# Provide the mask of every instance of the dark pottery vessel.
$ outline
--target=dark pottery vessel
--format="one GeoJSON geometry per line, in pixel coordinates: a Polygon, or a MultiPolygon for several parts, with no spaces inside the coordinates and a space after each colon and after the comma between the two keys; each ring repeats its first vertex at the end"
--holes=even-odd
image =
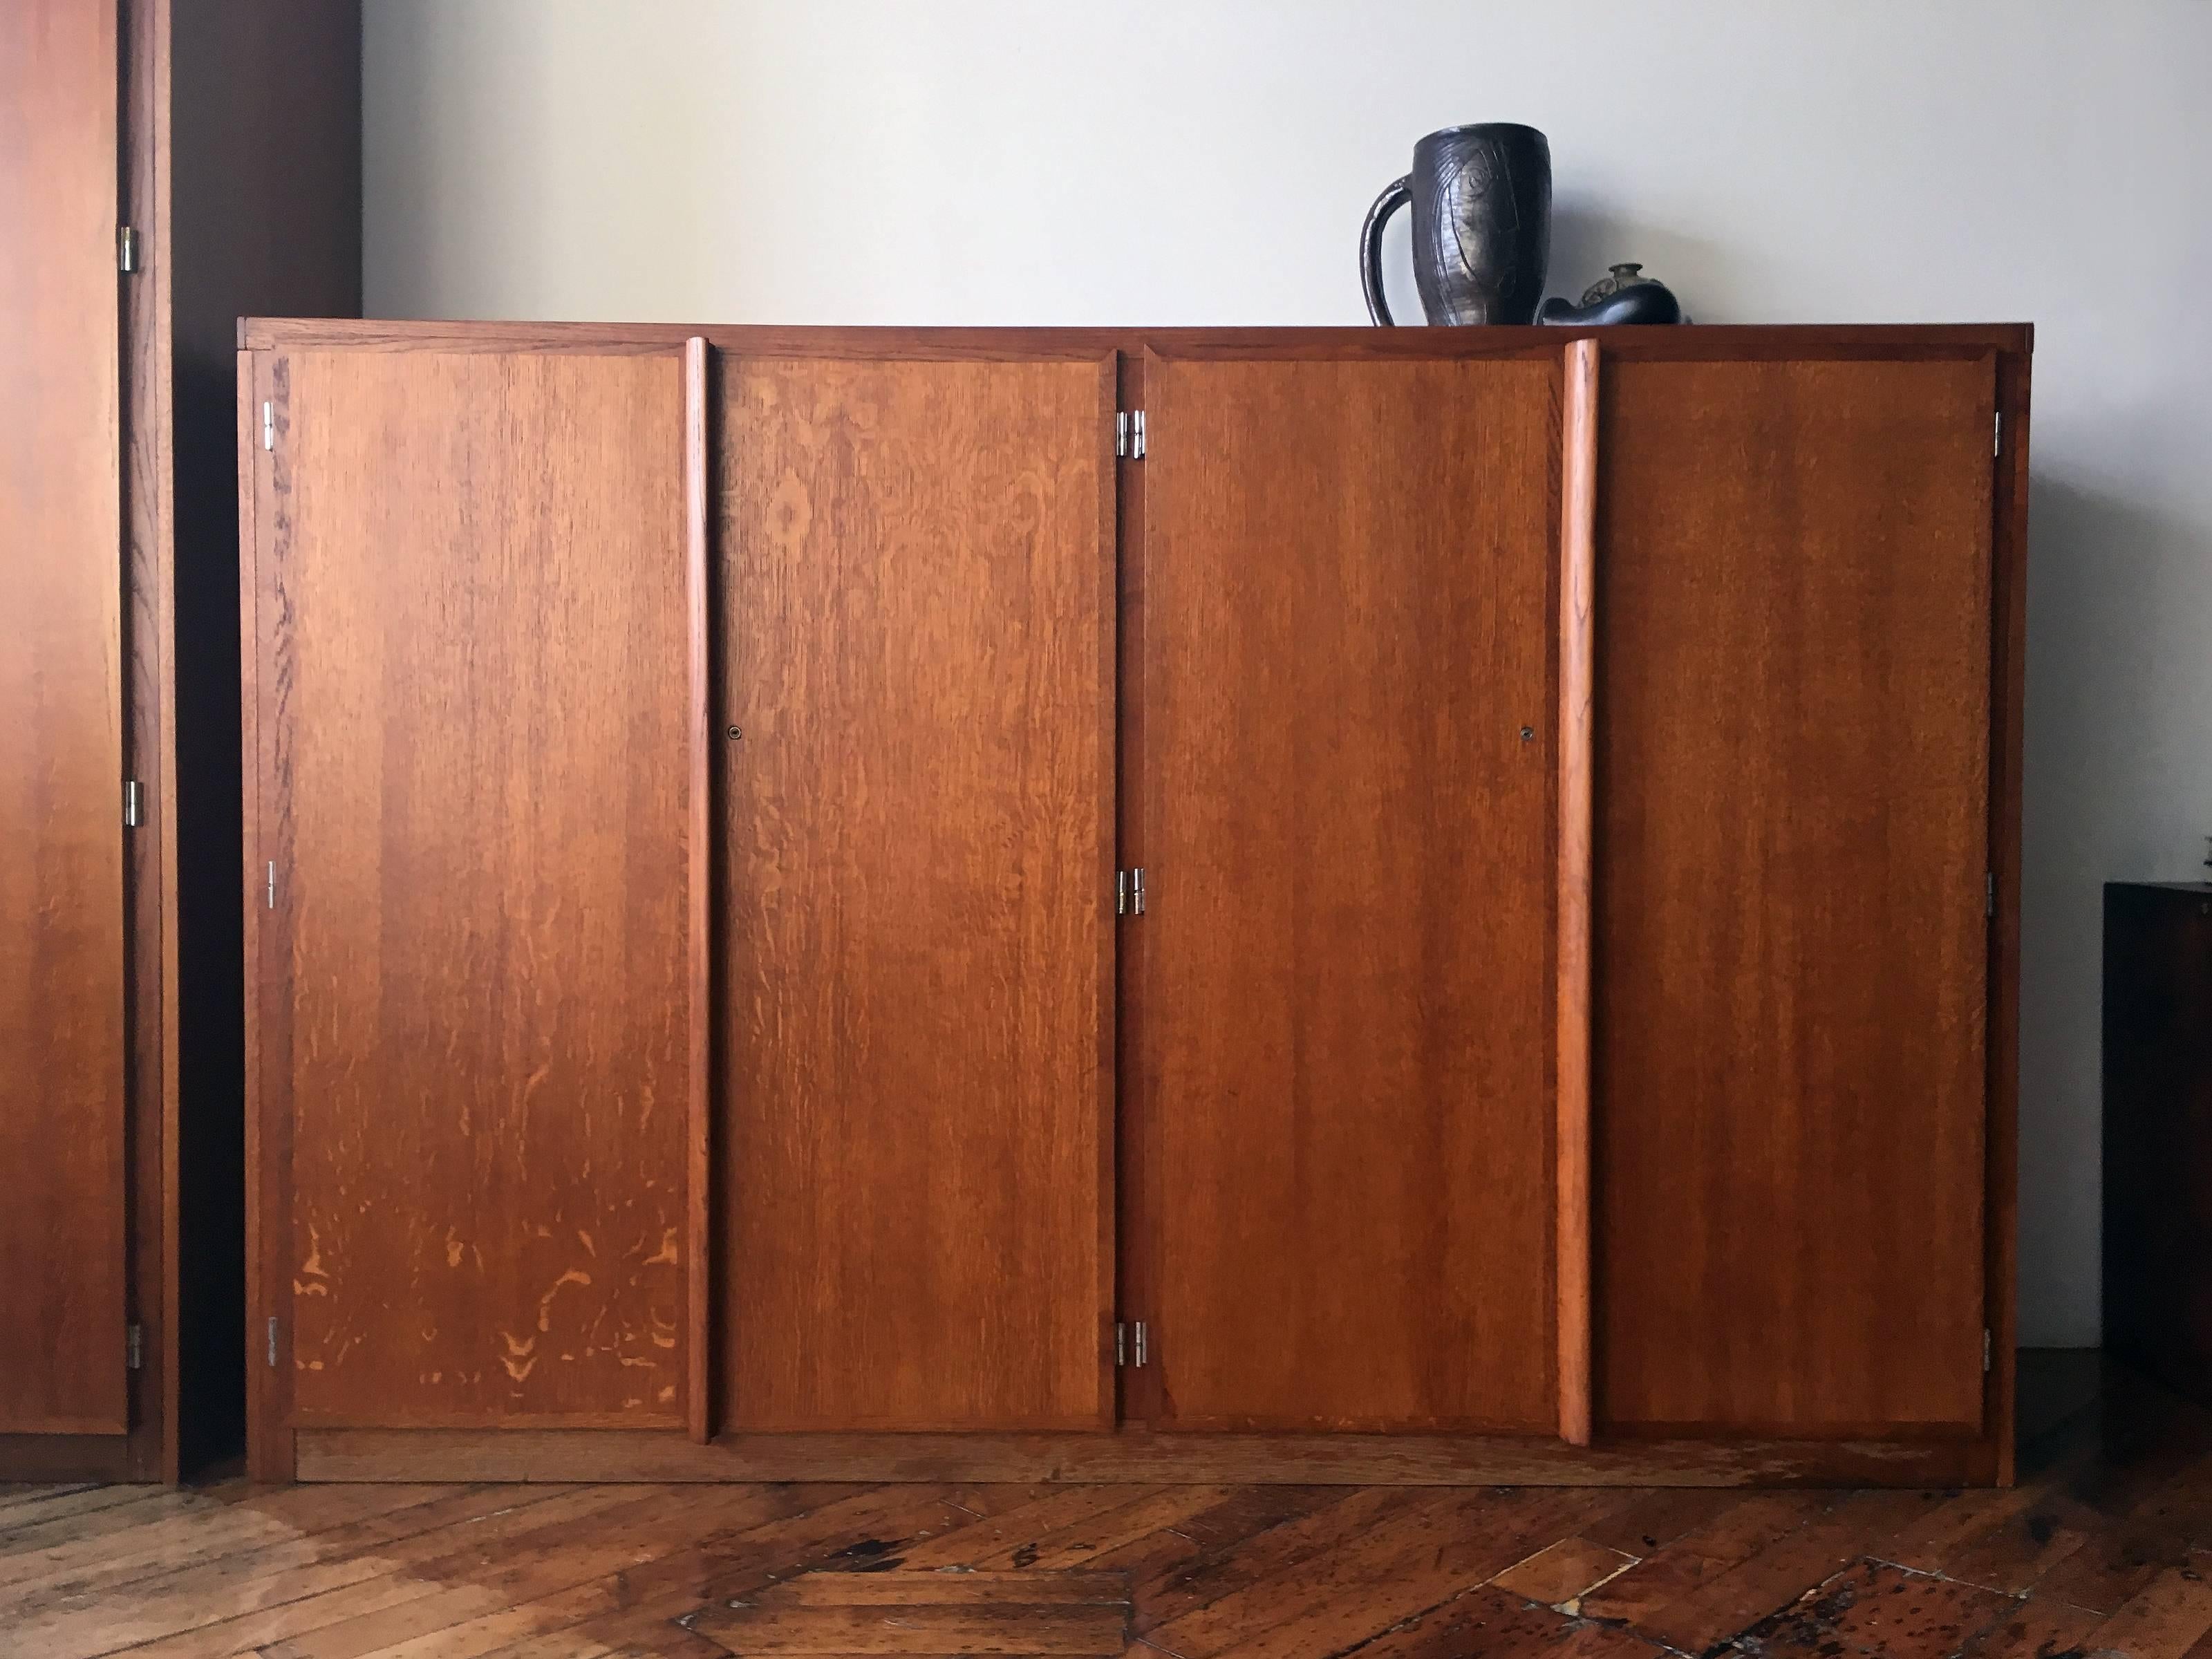
{"type": "Polygon", "coordinates": [[[1545,324],[1582,325],[1670,325],[1684,321],[1679,301],[1662,283],[1641,275],[1641,264],[1626,263],[1612,265],[1609,275],[1584,291],[1578,306],[1557,296],[1542,302],[1538,319],[1545,324]]]}
{"type": "Polygon", "coordinates": [[[1394,322],[1382,291],[1380,240],[1383,226],[1395,208],[1411,203],[1414,276],[1426,319],[1431,325],[1528,324],[1535,315],[1547,272],[1552,169],[1547,140],[1541,131],[1514,123],[1484,123],[1444,129],[1423,137],[1415,146],[1412,172],[1386,187],[1369,213],[1361,236],[1362,282],[1371,320],[1382,326],[1394,322]]]}

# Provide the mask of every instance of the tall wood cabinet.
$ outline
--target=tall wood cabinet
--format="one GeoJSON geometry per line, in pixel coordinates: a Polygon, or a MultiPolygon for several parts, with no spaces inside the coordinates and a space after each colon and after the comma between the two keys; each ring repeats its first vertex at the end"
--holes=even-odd
{"type": "Polygon", "coordinates": [[[2028,337],[2025,328],[1146,331],[563,328],[250,323],[238,373],[245,562],[254,1468],[264,1476],[1984,1482],[2009,1480],[2012,1121],[2021,542],[2028,337]]]}
{"type": "Polygon", "coordinates": [[[229,362],[239,313],[277,307],[345,313],[359,306],[358,6],[264,0],[15,0],[0,11],[0,1479],[161,1479],[223,1447],[242,1425],[235,1359],[241,1327],[238,968],[234,557],[229,362]]]}

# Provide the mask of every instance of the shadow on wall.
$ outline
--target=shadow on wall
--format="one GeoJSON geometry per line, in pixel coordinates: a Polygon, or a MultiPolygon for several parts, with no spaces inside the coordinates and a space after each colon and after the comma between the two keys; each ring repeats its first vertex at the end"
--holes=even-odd
{"type": "Polygon", "coordinates": [[[2212,612],[2212,549],[2199,526],[2131,497],[2039,471],[2031,483],[2024,822],[2020,1144],[2021,1280],[2035,1296],[2022,1310],[2024,1344],[2073,1346],[2097,1341],[2097,1328],[2076,1328],[2063,1310],[2099,1304],[2100,1188],[2093,1173],[2100,1166],[2102,884],[2108,880],[2203,879],[2203,835],[2212,832],[2212,665],[2203,647],[2203,618],[2212,612]],[[2166,816],[2155,812],[2143,779],[2172,778],[2180,787],[2159,792],[2166,816]]]}

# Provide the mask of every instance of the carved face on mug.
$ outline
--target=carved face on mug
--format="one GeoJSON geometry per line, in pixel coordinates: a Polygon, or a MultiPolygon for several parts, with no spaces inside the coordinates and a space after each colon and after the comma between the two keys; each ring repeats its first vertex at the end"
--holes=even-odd
{"type": "Polygon", "coordinates": [[[1431,230],[1441,257],[1441,270],[1460,271],[1472,286],[1501,295],[1514,289],[1516,269],[1526,258],[1522,241],[1523,228],[1506,155],[1496,141],[1485,141],[1447,156],[1439,167],[1430,210],[1435,220],[1431,230]]]}

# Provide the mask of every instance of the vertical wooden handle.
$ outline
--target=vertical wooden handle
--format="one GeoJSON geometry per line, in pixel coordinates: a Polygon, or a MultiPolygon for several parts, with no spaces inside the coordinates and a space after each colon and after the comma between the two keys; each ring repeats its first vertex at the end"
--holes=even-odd
{"type": "Polygon", "coordinates": [[[1594,711],[1595,517],[1598,347],[1587,337],[1568,344],[1564,365],[1562,520],[1560,538],[1556,1111],[1557,1182],[1556,1207],[1559,1435],[1571,1445],[1588,1445],[1593,1434],[1590,1158],[1594,711]]]}
{"type": "Polygon", "coordinates": [[[685,341],[684,463],[691,748],[689,768],[687,844],[689,896],[690,1080],[688,1134],[688,1425],[691,1440],[705,1444],[713,1434],[709,1393],[711,1336],[709,1196],[711,1050],[710,866],[708,589],[708,346],[704,337],[694,337],[685,341]]]}

